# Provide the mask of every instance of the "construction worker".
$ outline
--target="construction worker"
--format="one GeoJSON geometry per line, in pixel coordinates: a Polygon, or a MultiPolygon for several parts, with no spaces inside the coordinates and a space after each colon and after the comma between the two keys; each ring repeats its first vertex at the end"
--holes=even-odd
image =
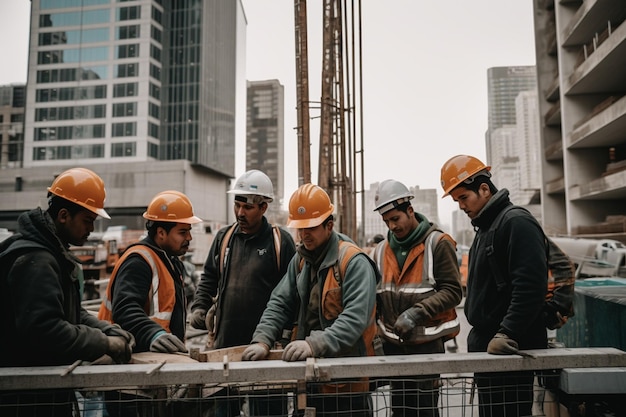
{"type": "MultiPolygon", "coordinates": [[[[234,211],[236,222],[219,230],[210,249],[199,284],[194,296],[189,322],[192,327],[200,329],[209,329],[209,348],[216,349],[248,344],[273,290],[287,270],[289,262],[295,253],[295,243],[290,233],[284,229],[270,224],[265,216],[268,206],[273,200],[273,187],[268,175],[258,170],[250,170],[238,178],[227,194],[234,194],[234,211]]],[[[277,401],[251,401],[249,405],[252,415],[287,415],[287,404],[281,399],[277,401]]],[[[239,403],[234,399],[229,406],[231,415],[239,415],[239,403]]]]}
{"type": "MultiPolygon", "coordinates": [[[[72,168],[58,175],[48,189],[48,209],[37,208],[21,214],[18,219],[18,232],[0,244],[0,292],[2,313],[0,319],[3,330],[3,340],[0,344],[0,367],[24,366],[69,365],[79,361],[88,361],[94,363],[127,363],[131,356],[133,340],[129,333],[107,322],[99,320],[81,307],[83,278],[80,262],[69,250],[70,245],[81,246],[85,244],[98,216],[110,219],[104,208],[106,193],[103,180],[93,171],[83,168],[72,168]]],[[[26,393],[22,392],[0,394],[3,415],[14,415],[14,410],[20,415],[70,415],[75,398],[72,390],[50,390],[26,393]],[[22,404],[13,410],[10,404],[22,404]]]]}
{"type": "MultiPolygon", "coordinates": [[[[317,185],[304,184],[290,197],[288,226],[296,229],[300,244],[286,274],[275,289],[253,335],[251,344],[243,353],[242,360],[257,360],[266,358],[275,341],[281,337],[282,330],[295,321],[297,325],[296,333],[281,355],[284,361],[302,361],[309,357],[365,356],[375,354],[375,293],[378,274],[372,260],[346,236],[333,230],[334,225],[333,206],[327,193],[317,185]]],[[[307,406],[316,408],[318,416],[343,415],[348,412],[353,416],[371,416],[368,380],[336,385],[308,386],[307,406]]]]}
{"type": "MultiPolygon", "coordinates": [[[[415,196],[403,183],[393,180],[387,180],[380,183],[375,195],[375,208],[389,229],[386,240],[378,244],[373,256],[383,277],[377,288],[378,325],[385,355],[397,355],[439,353],[445,353],[444,343],[458,334],[460,326],[455,309],[462,299],[462,289],[456,254],[456,243],[449,235],[442,232],[422,214],[415,211],[410,201],[415,196]]],[[[393,417],[404,416],[438,417],[439,375],[431,375],[406,379],[390,380],[393,417]]]]}
{"type": "MultiPolygon", "coordinates": [[[[441,182],[445,197],[449,195],[469,217],[477,233],[469,252],[467,294],[464,308],[467,319],[472,328],[468,336],[467,346],[469,352],[487,352],[493,354],[516,354],[519,349],[547,349],[547,338],[543,312],[548,280],[547,245],[542,228],[533,216],[522,210],[507,210],[512,205],[508,190],[504,189],[498,191],[491,179],[491,168],[473,156],[457,155],[448,160],[441,168],[441,182]],[[491,229],[500,213],[506,210],[497,231],[491,229]]],[[[475,378],[478,388],[480,417],[531,415],[533,396],[533,371],[501,373],[476,373],[475,378]]]]}
{"type": "Polygon", "coordinates": [[[100,307],[99,318],[116,323],[133,334],[137,342],[137,351],[141,352],[148,351],[166,353],[188,352],[185,344],[186,316],[186,300],[183,285],[183,264],[179,257],[187,252],[191,239],[191,225],[203,221],[194,215],[192,205],[187,196],[180,192],[171,190],[158,193],[152,200],[143,215],[146,220],[147,237],[139,242],[128,247],[117,263],[111,275],[106,292],[106,298],[100,307]]]}

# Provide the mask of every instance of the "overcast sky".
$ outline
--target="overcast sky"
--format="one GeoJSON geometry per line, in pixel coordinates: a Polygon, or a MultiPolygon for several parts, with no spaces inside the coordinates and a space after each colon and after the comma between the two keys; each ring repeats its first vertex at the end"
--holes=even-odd
{"type": "MultiPolygon", "coordinates": [[[[372,183],[390,178],[423,188],[437,188],[438,196],[442,194],[439,183],[440,166],[450,157],[462,153],[485,157],[485,132],[487,128],[487,68],[535,64],[532,10],[532,2],[521,0],[444,0],[436,1],[414,0],[363,0],[363,97],[366,189],[372,183]]],[[[285,86],[285,200],[297,187],[297,148],[295,103],[294,0],[241,0],[247,17],[246,76],[248,80],[278,79],[285,86]]],[[[26,81],[30,0],[1,0],[0,5],[0,53],[2,57],[0,68],[0,85],[26,81]]],[[[321,0],[310,0],[308,4],[309,74],[311,87],[310,101],[320,101],[319,80],[321,76],[321,0]]],[[[457,207],[447,198],[440,201],[439,213],[443,224],[450,225],[450,212],[457,207]]],[[[317,137],[312,137],[312,180],[317,181],[317,137]]],[[[236,177],[245,171],[244,161],[238,157],[236,177]]],[[[311,126],[314,130],[319,119],[313,119],[311,126]]],[[[245,155],[240,145],[237,155],[245,155]]]]}

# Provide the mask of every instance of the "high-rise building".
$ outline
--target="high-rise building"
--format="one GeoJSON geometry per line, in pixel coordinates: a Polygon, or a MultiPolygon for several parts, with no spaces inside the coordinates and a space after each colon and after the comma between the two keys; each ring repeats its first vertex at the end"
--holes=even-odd
{"type": "MultiPolygon", "coordinates": [[[[230,208],[225,195],[235,171],[235,119],[238,99],[245,100],[245,80],[242,70],[246,20],[241,2],[226,0],[133,0],[32,0],[24,138],[23,167],[41,176],[48,167],[49,177],[26,182],[26,186],[50,183],[54,175],[71,166],[88,166],[103,177],[111,197],[106,199],[114,214],[121,211],[131,217],[140,214],[153,195],[165,188],[172,188],[187,193],[203,219],[226,222],[230,208]]],[[[15,173],[6,172],[7,182],[15,173]]]]}
{"type": "Polygon", "coordinates": [[[275,214],[280,210],[284,195],[284,88],[278,80],[266,80],[262,81],[247,81],[247,115],[246,124],[247,128],[246,153],[246,170],[258,169],[266,173],[272,182],[274,191],[275,202],[269,206],[268,211],[275,214]]]}
{"type": "Polygon", "coordinates": [[[486,149],[487,159],[487,163],[492,164],[496,163],[492,154],[492,147],[494,144],[491,135],[496,129],[509,125],[516,125],[516,112],[515,101],[518,94],[523,91],[532,90],[536,90],[536,75],[534,66],[511,66],[509,67],[492,67],[487,70],[488,92],[488,125],[486,149]]]}
{"type": "MultiPolygon", "coordinates": [[[[24,138],[23,134],[25,103],[25,85],[21,84],[0,86],[0,169],[13,168],[21,168],[23,159],[23,148],[24,138]]],[[[19,189],[20,185],[16,183],[15,187],[19,189]]]]}
{"type": "Polygon", "coordinates": [[[541,195],[544,229],[551,234],[581,235],[611,237],[626,241],[626,100],[626,79],[620,75],[626,73],[626,62],[623,58],[626,50],[626,4],[621,0],[608,0],[591,2],[534,1],[535,39],[540,118],[542,190],[541,195]]]}

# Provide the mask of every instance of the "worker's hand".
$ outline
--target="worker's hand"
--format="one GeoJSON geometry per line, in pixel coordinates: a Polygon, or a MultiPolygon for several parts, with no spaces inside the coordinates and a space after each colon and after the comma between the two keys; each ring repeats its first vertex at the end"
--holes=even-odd
{"type": "Polygon", "coordinates": [[[169,353],[184,352],[184,353],[188,352],[187,348],[183,342],[179,338],[172,334],[168,333],[163,333],[155,338],[150,345],[150,351],[152,352],[169,353]]]}
{"type": "Polygon", "coordinates": [[[196,329],[207,330],[205,322],[207,310],[203,309],[197,309],[192,311],[189,317],[189,322],[192,327],[196,329]]]}
{"type": "Polygon", "coordinates": [[[131,333],[127,331],[122,329],[119,325],[115,324],[103,332],[108,336],[116,336],[124,338],[132,350],[136,346],[136,342],[134,337],[131,333]]]}
{"type": "Polygon", "coordinates": [[[394,333],[398,335],[402,339],[409,339],[412,332],[419,323],[426,319],[419,309],[415,308],[409,308],[400,315],[397,319],[394,325],[394,333]]]}
{"type": "Polygon", "coordinates": [[[282,356],[282,360],[287,361],[300,361],[313,356],[313,353],[311,347],[307,341],[303,340],[299,340],[291,342],[287,345],[283,352],[282,356]]]}
{"type": "Polygon", "coordinates": [[[558,309],[551,305],[547,304],[544,309],[544,315],[546,327],[551,330],[558,329],[562,327],[568,320],[568,316],[563,316],[558,310],[558,309]]]}
{"type": "Polygon", "coordinates": [[[242,355],[242,360],[247,361],[254,361],[263,359],[267,357],[270,351],[269,346],[263,343],[253,343],[245,349],[242,355]]]}
{"type": "Polygon", "coordinates": [[[519,346],[517,342],[505,334],[503,333],[497,333],[488,344],[487,351],[490,354],[500,355],[519,354],[519,346]]]}
{"type": "Polygon", "coordinates": [[[119,364],[128,363],[131,358],[132,350],[125,338],[118,336],[107,336],[108,345],[106,354],[112,358],[114,362],[119,364]]]}

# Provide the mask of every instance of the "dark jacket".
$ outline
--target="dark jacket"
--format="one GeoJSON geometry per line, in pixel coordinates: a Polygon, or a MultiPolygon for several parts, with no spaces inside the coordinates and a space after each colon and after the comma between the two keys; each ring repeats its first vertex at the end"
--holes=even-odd
{"type": "Polygon", "coordinates": [[[217,322],[215,348],[222,348],[248,344],[273,290],[286,272],[290,261],[295,253],[295,245],[290,233],[281,228],[280,269],[278,266],[272,227],[264,216],[258,233],[251,235],[242,233],[237,225],[229,241],[229,251],[222,278],[220,271],[220,251],[225,234],[231,226],[224,227],[217,233],[204,266],[204,270],[195,295],[192,311],[199,309],[208,310],[213,303],[211,298],[220,292],[216,317],[217,322]]]}
{"type": "MultiPolygon", "coordinates": [[[[152,270],[149,264],[138,254],[133,254],[126,259],[119,268],[112,287],[112,305],[113,321],[134,335],[137,344],[134,351],[138,352],[149,351],[151,341],[158,332],[163,331],[163,327],[148,317],[144,308],[151,294],[152,270]]],[[[168,256],[166,252],[158,247],[151,238],[147,237],[135,245],[149,246],[167,267],[170,273],[170,277],[159,277],[159,279],[173,279],[175,284],[175,295],[176,299],[170,323],[170,329],[172,334],[178,337],[181,341],[185,341],[186,319],[186,301],[183,283],[183,264],[177,256],[168,256]]]]}
{"type": "Polygon", "coordinates": [[[70,364],[77,360],[93,361],[107,352],[108,340],[103,330],[110,328],[110,324],[97,319],[81,307],[80,281],[82,281],[82,271],[77,260],[56,236],[54,223],[48,214],[38,207],[18,217],[18,233],[0,244],[0,303],[3,334],[0,346],[0,366],[33,366],[70,364]]]}
{"type": "Polygon", "coordinates": [[[464,310],[468,321],[473,327],[468,339],[468,351],[486,351],[487,345],[496,332],[502,332],[518,342],[521,349],[547,348],[545,323],[542,314],[547,288],[548,269],[546,240],[541,227],[533,216],[522,210],[508,211],[494,235],[494,255],[499,270],[505,275],[503,281],[505,285],[498,289],[493,271],[489,263],[485,237],[498,213],[511,203],[508,191],[504,188],[494,195],[472,223],[478,231],[469,252],[467,295],[464,310]]]}

